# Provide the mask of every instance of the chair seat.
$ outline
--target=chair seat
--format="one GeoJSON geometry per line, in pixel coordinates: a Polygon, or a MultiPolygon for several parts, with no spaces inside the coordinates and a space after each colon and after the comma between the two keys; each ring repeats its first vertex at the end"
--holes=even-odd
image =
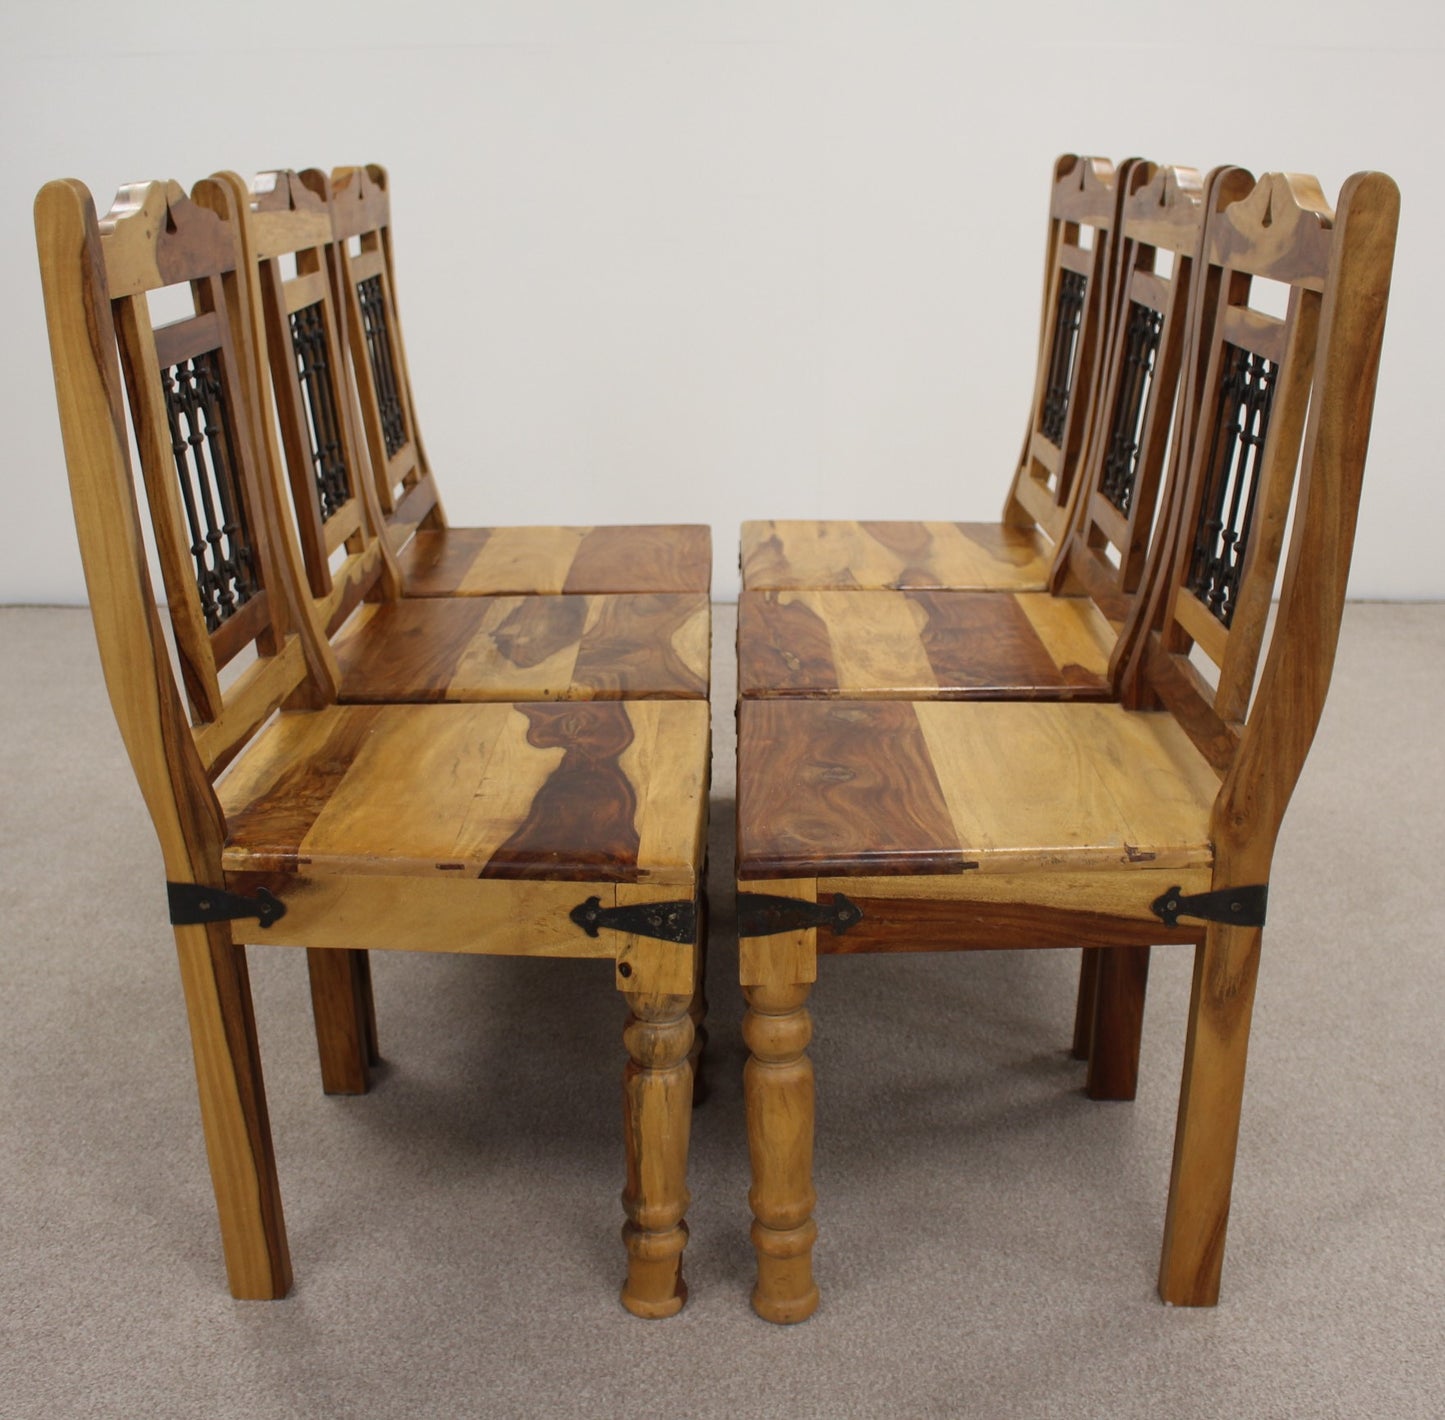
{"type": "Polygon", "coordinates": [[[1171,716],[1097,704],[758,700],[742,702],[739,715],[738,870],[739,879],[822,878],[851,875],[953,877],[961,897],[980,874],[1029,874],[1207,868],[1214,858],[1208,828],[1219,779],[1171,716]]]}
{"type": "Polygon", "coordinates": [[[1045,591],[1054,554],[1053,545],[1035,528],[1014,527],[998,523],[810,520],[745,522],[742,527],[741,566],[744,589],[781,590],[821,588],[1045,591]]]}
{"type": "Polygon", "coordinates": [[[636,525],[595,527],[465,527],[418,531],[398,554],[407,596],[425,596],[694,592],[709,592],[711,581],[711,531],[706,525],[636,525]]]}
{"type": "Polygon", "coordinates": [[[279,715],[216,786],[231,831],[221,861],[229,873],[281,873],[312,877],[363,874],[695,885],[702,861],[709,762],[708,705],[699,700],[401,706],[346,706],[279,715]]]}
{"type": "Polygon", "coordinates": [[[638,698],[705,698],[708,692],[710,649],[710,607],[706,593],[640,595],[422,598],[363,605],[336,636],[334,648],[342,678],[341,699],[351,703],[562,700],[638,698]]]}
{"type": "Polygon", "coordinates": [[[1107,697],[1109,657],[1118,633],[1089,598],[1056,598],[1046,593],[803,590],[741,593],[738,628],[739,694],[746,698],[785,697],[898,699],[1101,699],[1107,697]]]}

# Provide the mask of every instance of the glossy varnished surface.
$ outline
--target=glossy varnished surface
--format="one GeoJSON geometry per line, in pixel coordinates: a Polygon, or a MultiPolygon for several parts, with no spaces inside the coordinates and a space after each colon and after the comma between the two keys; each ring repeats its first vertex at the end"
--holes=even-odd
{"type": "Polygon", "coordinates": [[[878,589],[967,589],[1044,590],[1053,557],[1053,547],[1038,530],[993,523],[813,520],[745,522],[742,526],[741,567],[743,588],[762,590],[825,588],[878,589]]]}
{"type": "Polygon", "coordinates": [[[701,698],[707,695],[710,646],[710,609],[705,593],[648,595],[418,598],[363,606],[337,636],[334,647],[342,679],[341,699],[354,703],[608,699],[627,698],[701,698]]]}
{"type": "Polygon", "coordinates": [[[702,525],[633,525],[596,527],[466,527],[419,531],[398,554],[406,592],[409,596],[522,595],[533,593],[606,593],[709,592],[711,577],[711,529],[702,525]]]}
{"type": "Polygon", "coordinates": [[[936,875],[1191,867],[1212,862],[1207,823],[1219,780],[1169,716],[1126,711],[1117,706],[877,701],[756,700],[742,702],[739,713],[738,876],[742,878],[936,875]]]}
{"type": "Polygon", "coordinates": [[[812,591],[742,593],[739,604],[738,657],[740,695],[750,698],[779,696],[932,699],[1084,699],[1105,697],[1114,631],[1089,600],[1032,593],[933,591],[812,591]]]}
{"type": "Polygon", "coordinates": [[[217,787],[230,828],[222,863],[228,872],[369,873],[554,880],[693,883],[700,864],[708,768],[708,706],[702,701],[609,702],[342,707],[280,716],[217,787]]]}

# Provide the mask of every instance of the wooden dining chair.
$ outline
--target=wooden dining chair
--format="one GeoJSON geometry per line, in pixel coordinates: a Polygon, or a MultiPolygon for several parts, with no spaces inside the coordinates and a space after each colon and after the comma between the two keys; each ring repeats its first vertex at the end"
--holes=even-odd
{"type": "Polygon", "coordinates": [[[740,704],[738,818],[740,974],[748,1001],[746,1086],[759,1276],[753,1305],[768,1320],[797,1321],[818,1304],[811,1270],[813,1087],[806,1002],[820,953],[1097,946],[1102,949],[1095,1069],[1137,1072],[1139,1018],[1150,946],[1177,942],[1195,947],[1195,969],[1158,1291],[1167,1303],[1210,1306],[1218,1296],[1250,1023],[1275,840],[1324,704],[1340,623],[1372,410],[1398,215],[1398,190],[1387,176],[1368,172],[1348,179],[1333,214],[1312,178],[1267,174],[1245,198],[1211,214],[1206,232],[1192,368],[1202,372],[1187,427],[1187,477],[1166,513],[1164,554],[1146,575],[1147,621],[1128,658],[1121,704],[1075,704],[857,700],[750,700],[740,704]],[[1278,614],[1265,648],[1271,597],[1279,592],[1278,614]]]}
{"type": "Polygon", "coordinates": [[[1114,244],[1119,202],[1144,173],[1128,179],[1129,164],[1118,173],[1107,159],[1066,155],[1057,160],[1052,174],[1038,357],[1025,439],[1011,482],[1001,522],[794,520],[747,521],[742,526],[741,567],[743,590],[788,591],[807,589],[1045,589],[1072,512],[1105,338],[1114,269],[1114,244]]]}
{"type": "Polygon", "coordinates": [[[1170,436],[1195,268],[1207,209],[1232,202],[1249,190],[1253,178],[1241,168],[1218,169],[1205,187],[1193,169],[1131,163],[1115,236],[1121,262],[1098,389],[1098,411],[1088,419],[1091,435],[1078,478],[1087,526],[1066,535],[1048,591],[929,589],[848,589],[744,590],[739,598],[738,627],[739,694],[746,698],[1115,699],[1134,621],[1142,608],[1138,594],[1167,455],[1180,446],[1170,436]]]}
{"type": "Polygon", "coordinates": [[[710,528],[700,525],[457,527],[448,523],[419,431],[397,305],[388,175],[381,166],[341,167],[332,173],[333,216],[355,373],[381,513],[402,574],[405,593],[411,597],[545,593],[707,593],[711,582],[710,528]]]}
{"type": "Polygon", "coordinates": [[[610,698],[706,698],[710,671],[710,605],[707,591],[403,599],[401,574],[383,529],[348,367],[344,309],[338,306],[340,252],[332,234],[329,177],[314,170],[263,172],[249,188],[236,173],[217,173],[239,214],[251,298],[249,380],[267,466],[289,475],[277,501],[294,514],[312,612],[335,660],[339,699],[349,703],[610,698]]]}
{"type": "Polygon", "coordinates": [[[301,947],[335,989],[317,1015],[322,1054],[364,1075],[373,1037],[358,974],[367,948],[592,958],[607,962],[631,1012],[623,1032],[625,1305],[640,1316],[669,1316],[681,1307],[691,1080],[689,1056],[708,774],[708,710],[703,700],[338,705],[326,656],[290,574],[296,564],[259,464],[244,376],[244,267],[228,185],[207,180],[189,197],[174,183],[127,187],[103,220],[79,182],[47,183],[36,200],[37,235],[59,409],[80,544],[107,690],[162,850],[229,1282],[235,1297],[281,1297],[292,1277],[247,974],[246,943],[301,947]],[[187,298],[188,315],[156,325],[150,297],[174,287],[187,298]],[[171,661],[144,543],[152,535],[176,654],[171,661]],[[135,439],[143,497],[138,499],[129,442],[135,439]]]}

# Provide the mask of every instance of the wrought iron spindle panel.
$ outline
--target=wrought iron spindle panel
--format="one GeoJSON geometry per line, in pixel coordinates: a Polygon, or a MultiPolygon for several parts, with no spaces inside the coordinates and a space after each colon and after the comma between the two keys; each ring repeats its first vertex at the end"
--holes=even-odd
{"type": "Polygon", "coordinates": [[[1061,272],[1051,350],[1042,412],[1041,431],[1051,443],[1061,444],[1065,427],[1075,370],[1078,341],[1085,301],[1087,278],[1084,274],[1068,270],[1061,272]]]}
{"type": "Polygon", "coordinates": [[[1242,568],[1247,552],[1278,366],[1275,362],[1229,343],[1225,349],[1225,364],[1209,460],[1207,481],[1201,504],[1186,586],[1227,629],[1231,623],[1242,568]]]}
{"type": "Polygon", "coordinates": [[[375,275],[360,282],[357,287],[365,337],[374,378],[388,459],[393,456],[408,442],[389,326],[388,313],[380,275],[375,275]]]}
{"type": "Polygon", "coordinates": [[[260,586],[253,544],[237,474],[238,467],[217,353],[208,352],[161,370],[171,442],[184,507],[197,587],[207,630],[213,632],[259,592],[260,586]]]}
{"type": "Polygon", "coordinates": [[[307,417],[313,473],[318,496],[320,519],[324,523],[348,501],[351,492],[349,473],[345,464],[339,429],[339,414],[335,402],[325,324],[320,303],[314,303],[293,313],[290,318],[292,344],[307,417]]]}
{"type": "Polygon", "coordinates": [[[1101,478],[1101,492],[1121,514],[1128,517],[1135,488],[1143,418],[1147,405],[1163,328],[1163,313],[1138,302],[1131,302],[1126,330],[1126,345],[1110,437],[1101,478]]]}

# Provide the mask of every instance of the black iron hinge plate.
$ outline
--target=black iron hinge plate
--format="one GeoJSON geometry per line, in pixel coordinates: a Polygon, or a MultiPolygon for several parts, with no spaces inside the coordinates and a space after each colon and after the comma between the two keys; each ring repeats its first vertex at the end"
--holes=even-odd
{"type": "Polygon", "coordinates": [[[831,903],[827,904],[768,894],[738,892],[737,899],[738,933],[740,937],[761,937],[813,927],[830,927],[835,935],[841,935],[863,918],[863,911],[841,893],[835,893],[831,903]]]}
{"type": "Polygon", "coordinates": [[[597,937],[601,928],[672,942],[690,944],[695,943],[697,931],[697,906],[694,900],[642,903],[604,908],[598,897],[594,896],[572,909],[569,918],[591,937],[597,937]]]}
{"type": "Polygon", "coordinates": [[[1183,894],[1177,884],[1161,895],[1151,904],[1151,909],[1166,925],[1175,926],[1181,916],[1234,926],[1259,927],[1264,926],[1267,903],[1267,883],[1192,895],[1183,894]]]}
{"type": "Polygon", "coordinates": [[[213,922],[257,918],[261,927],[268,927],[285,915],[286,905],[264,887],[258,888],[254,898],[224,890],[193,883],[166,882],[171,925],[195,925],[213,922]]]}

